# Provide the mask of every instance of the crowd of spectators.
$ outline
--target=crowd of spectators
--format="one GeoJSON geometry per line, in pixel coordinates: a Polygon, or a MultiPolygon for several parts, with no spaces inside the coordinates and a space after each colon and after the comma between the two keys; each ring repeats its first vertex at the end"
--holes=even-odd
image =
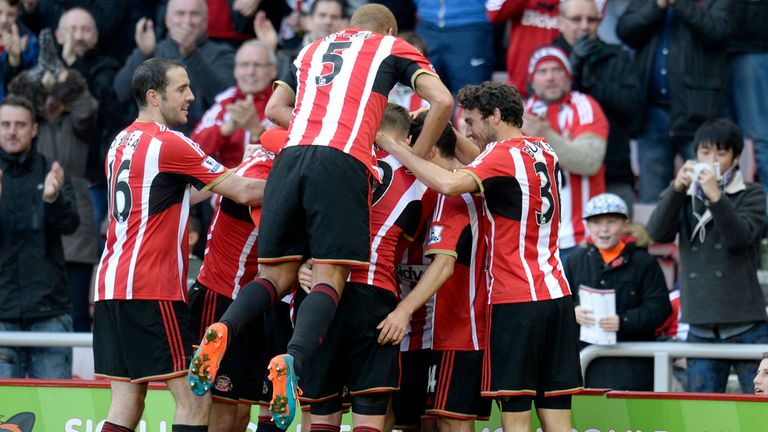
{"type": "MultiPolygon", "coordinates": [[[[626,204],[626,218],[632,221],[633,203],[661,204],[651,218],[650,235],[657,242],[672,242],[680,233],[682,319],[691,323],[691,341],[762,342],[768,323],[753,264],[765,220],[765,194],[738,169],[742,136],[753,145],[757,180],[768,184],[768,3],[742,0],[500,0],[370,0],[391,7],[409,41],[426,54],[454,96],[464,86],[492,79],[509,81],[527,98],[524,133],[544,137],[558,154],[563,175],[563,228],[559,238],[563,258],[589,240],[588,224],[581,216],[591,197],[610,191],[626,204]],[[690,175],[694,160],[714,164],[715,190],[690,175]],[[725,288],[743,278],[747,308],[727,300],[736,296],[725,288]],[[728,115],[736,124],[716,123],[694,139],[704,122],[728,115]],[[700,154],[704,148],[715,154],[731,151],[729,160],[700,154]],[[706,284],[708,295],[691,293],[706,284]]],[[[3,185],[0,206],[0,298],[25,295],[24,308],[11,299],[0,304],[0,328],[31,328],[71,310],[75,331],[90,331],[91,276],[98,258],[107,205],[104,160],[115,133],[135,119],[136,111],[130,88],[132,73],[146,58],[174,58],[186,67],[195,97],[184,132],[227,167],[237,166],[248,144],[258,144],[261,133],[273,126],[263,113],[275,79],[290,70],[292,60],[305,45],[344,28],[351,12],[366,0],[170,0],[158,2],[139,0],[0,0],[0,98],[15,97],[0,109],[0,157],[3,185]],[[9,209],[28,211],[11,203],[19,175],[38,176],[39,190],[29,189],[31,226],[21,226],[9,209]],[[27,108],[17,97],[29,99],[35,112],[26,132],[6,132],[6,114],[24,117],[27,108]],[[39,275],[48,274],[47,295],[27,296],[18,291],[19,284],[46,285],[39,275]],[[23,250],[45,250],[29,258],[47,266],[43,274],[24,268],[23,250]],[[27,147],[11,149],[11,142],[35,139],[27,147]]],[[[727,365],[691,362],[701,380],[717,368],[718,383],[727,365]]],[[[2,350],[0,365],[17,363],[18,350],[2,350]]],[[[197,215],[206,231],[211,206],[201,205],[197,215]]],[[[756,365],[746,372],[737,368],[745,392],[756,365]]],[[[24,376],[21,367],[0,368],[3,376],[24,376]]],[[[701,387],[692,382],[692,389],[722,391],[724,387],[701,387]]],[[[423,100],[408,101],[408,109],[427,105],[423,100]]],[[[201,234],[196,250],[203,251],[206,236],[201,234]]]]}

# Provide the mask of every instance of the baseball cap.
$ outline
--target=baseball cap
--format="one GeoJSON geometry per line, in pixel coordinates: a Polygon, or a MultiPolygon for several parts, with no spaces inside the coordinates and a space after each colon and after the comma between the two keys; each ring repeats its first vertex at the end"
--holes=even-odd
{"type": "Polygon", "coordinates": [[[267,130],[260,135],[259,140],[264,149],[278,155],[287,139],[288,133],[287,129],[282,127],[276,127],[267,130]]]}
{"type": "Polygon", "coordinates": [[[616,214],[629,218],[629,213],[626,203],[617,195],[610,193],[603,193],[590,199],[585,208],[583,215],[583,219],[588,219],[591,217],[607,214],[616,214]]]}

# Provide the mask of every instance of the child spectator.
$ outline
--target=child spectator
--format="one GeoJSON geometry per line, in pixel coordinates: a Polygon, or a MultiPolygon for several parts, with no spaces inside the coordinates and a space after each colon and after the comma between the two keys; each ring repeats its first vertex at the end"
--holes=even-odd
{"type": "MultiPolygon", "coordinates": [[[[627,206],[623,200],[615,194],[605,193],[592,198],[585,208],[584,215],[588,228],[591,244],[572,253],[565,263],[565,272],[574,295],[576,318],[579,325],[590,327],[596,325],[608,332],[617,332],[617,341],[655,341],[655,330],[664,322],[671,312],[664,276],[657,262],[645,249],[639,247],[633,242],[624,243],[623,236],[629,226],[627,206]],[[579,304],[577,292],[582,287],[615,290],[616,314],[596,320],[591,309],[579,304]]],[[[585,387],[640,391],[653,389],[653,360],[641,358],[599,358],[591,363],[585,377],[585,387]]]]}

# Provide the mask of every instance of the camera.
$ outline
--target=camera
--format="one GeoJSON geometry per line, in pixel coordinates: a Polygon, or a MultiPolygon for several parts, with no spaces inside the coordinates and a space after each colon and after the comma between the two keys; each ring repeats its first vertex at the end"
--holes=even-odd
{"type": "Polygon", "coordinates": [[[720,180],[722,176],[720,170],[720,164],[718,163],[711,164],[709,163],[699,162],[693,165],[692,171],[688,174],[690,179],[694,182],[696,182],[701,172],[706,168],[712,169],[714,173],[717,180],[720,180]]]}

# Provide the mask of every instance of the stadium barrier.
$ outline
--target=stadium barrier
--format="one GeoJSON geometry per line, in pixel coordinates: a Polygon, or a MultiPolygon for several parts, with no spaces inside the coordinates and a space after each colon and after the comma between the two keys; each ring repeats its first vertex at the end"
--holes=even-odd
{"type": "MultiPolygon", "coordinates": [[[[640,392],[588,389],[574,396],[572,416],[573,432],[752,432],[766,430],[766,412],[768,398],[751,395],[640,392]]],[[[35,417],[34,431],[99,432],[108,408],[110,399],[108,382],[79,380],[51,381],[26,379],[22,380],[0,380],[0,431],[21,418],[35,417]]],[[[654,357],[656,366],[665,370],[656,370],[656,377],[664,376],[667,383],[671,359],[678,357],[699,357],[745,359],[759,360],[763,351],[768,351],[768,345],[697,344],[664,342],[660,343],[623,343],[610,346],[590,346],[582,352],[582,368],[585,369],[594,358],[610,356],[654,357]]],[[[144,415],[136,432],[170,432],[173,415],[173,399],[164,384],[150,384],[144,415]]],[[[0,332],[0,346],[91,346],[90,333],[48,333],[0,332]]],[[[501,417],[496,407],[488,422],[477,422],[477,432],[501,432],[501,417]]],[[[342,432],[351,432],[351,416],[344,415],[342,432]]],[[[301,432],[300,418],[288,430],[292,432],[301,432]]],[[[534,415],[532,430],[540,432],[540,424],[534,415]]],[[[255,423],[250,423],[248,431],[255,431],[255,423]]],[[[665,381],[657,377],[660,387],[665,381]]]]}
{"type": "Polygon", "coordinates": [[[624,342],[613,345],[590,345],[580,352],[582,373],[585,374],[590,363],[595,359],[601,357],[646,357],[654,359],[654,392],[669,392],[672,378],[672,361],[676,358],[699,358],[745,360],[760,360],[763,353],[768,352],[768,344],[715,344],[676,342],[624,342]]]}

